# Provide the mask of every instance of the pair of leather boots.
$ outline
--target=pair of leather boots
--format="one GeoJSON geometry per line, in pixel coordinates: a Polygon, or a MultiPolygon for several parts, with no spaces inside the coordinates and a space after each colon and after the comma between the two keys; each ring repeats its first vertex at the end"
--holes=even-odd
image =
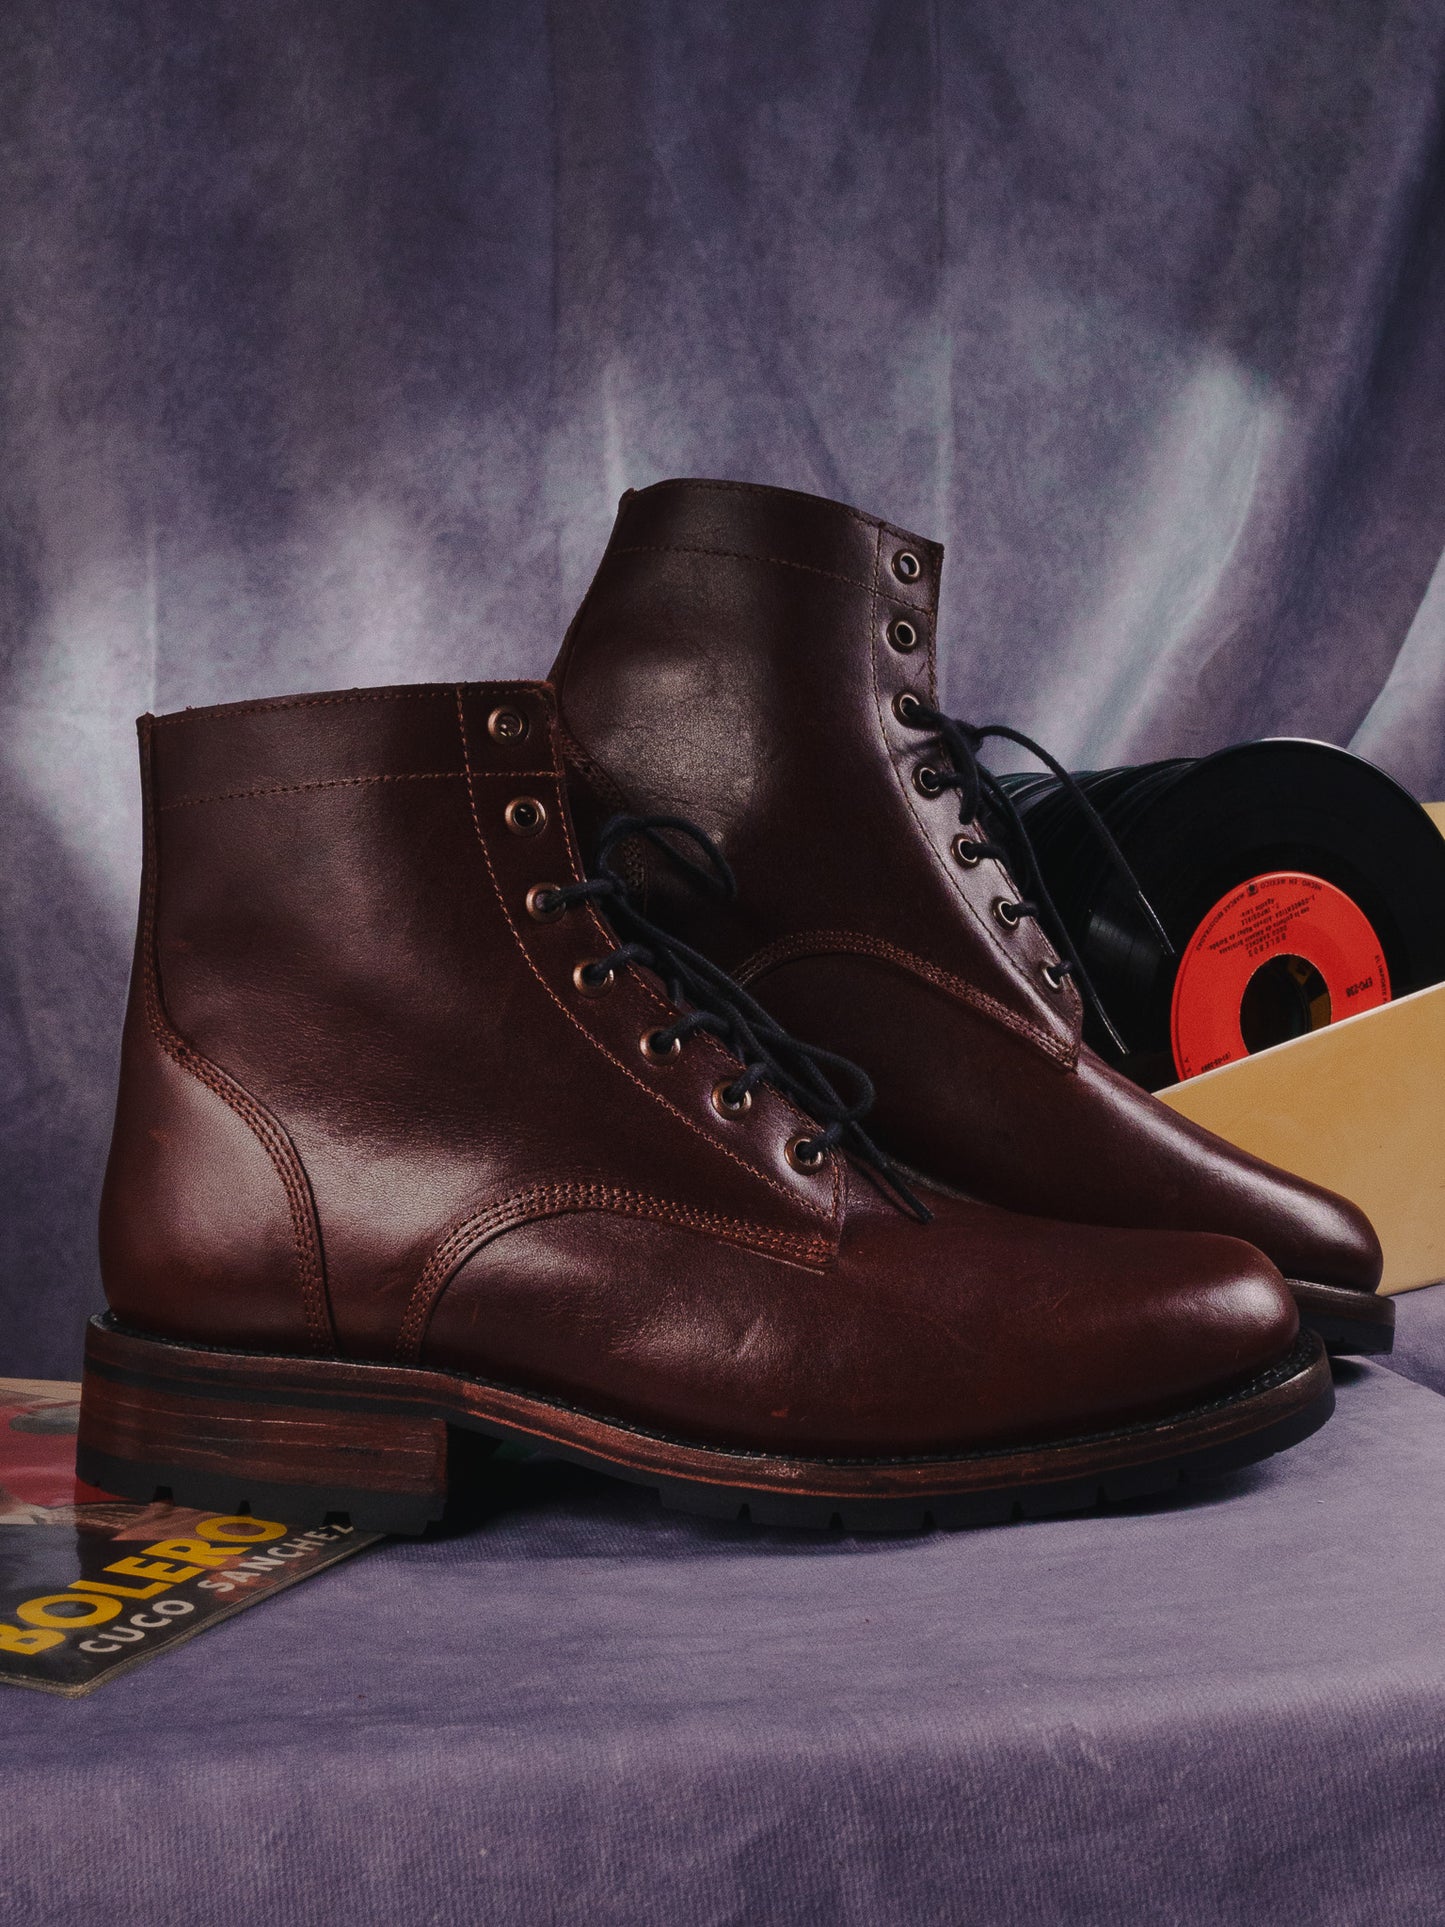
{"type": "Polygon", "coordinates": [[[936,709],[933,648],[941,549],[838,504],[771,488],[676,481],[624,497],[609,548],[548,682],[369,689],[186,711],[140,722],[145,821],[142,905],[101,1231],[108,1314],[91,1323],[81,1421],[81,1475],[122,1495],[415,1532],[439,1515],[467,1440],[522,1440],[659,1489],[666,1504],[771,1523],[891,1530],[1079,1509],[1258,1460],[1313,1432],[1331,1412],[1330,1348],[1386,1350],[1392,1307],[1376,1295],[1380,1249],[1355,1207],[1203,1133],[1108,1068],[1081,1042],[1081,994],[1009,871],[965,735],[936,709]]]}

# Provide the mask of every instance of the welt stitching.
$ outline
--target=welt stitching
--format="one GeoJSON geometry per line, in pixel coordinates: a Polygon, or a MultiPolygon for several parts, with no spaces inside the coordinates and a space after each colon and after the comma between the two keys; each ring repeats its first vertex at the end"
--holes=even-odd
{"type": "Polygon", "coordinates": [[[291,1220],[299,1272],[303,1313],[309,1336],[317,1350],[326,1350],[333,1336],[311,1196],[293,1149],[275,1121],[243,1089],[171,1029],[162,1007],[155,957],[155,937],[158,855],[152,826],[147,838],[149,862],[145,896],[143,952],[143,994],[148,1026],[155,1041],[180,1068],[217,1094],[259,1140],[283,1185],[291,1220]]]}
{"type": "Polygon", "coordinates": [[[642,1193],[595,1183],[533,1186],[497,1202],[456,1226],[434,1250],[420,1274],[399,1332],[398,1351],[402,1357],[415,1357],[436,1303],[460,1262],[492,1235],[526,1223],[572,1212],[609,1211],[711,1233],[731,1241],[786,1255],[815,1269],[824,1266],[830,1253],[826,1239],[805,1238],[642,1193]]]}
{"type": "Polygon", "coordinates": [[[867,955],[896,964],[976,1008],[1022,1038],[1030,1040],[1061,1063],[1071,1067],[1077,1055],[1071,1047],[1059,1044],[1049,1033],[1030,1024],[989,993],[893,944],[855,932],[828,930],[797,934],[780,940],[756,952],[736,971],[740,981],[749,982],[785,963],[809,956],[836,952],[867,955]]]}
{"type": "Polygon", "coordinates": [[[381,783],[421,780],[462,779],[466,773],[461,770],[370,775],[338,779],[322,779],[286,785],[262,786],[201,796],[179,798],[157,806],[160,812],[232,800],[243,800],[381,783]]]}
{"type": "Polygon", "coordinates": [[[612,554],[651,553],[673,553],[703,555],[742,560],[787,568],[821,577],[868,591],[869,583],[839,573],[777,557],[696,545],[668,544],[634,544],[617,547],[612,554]]]}
{"type": "MultiPolygon", "coordinates": [[[[474,828],[499,905],[514,939],[532,975],[567,1021],[633,1084],[677,1118],[708,1145],[752,1175],[790,1204],[822,1219],[825,1214],[728,1147],[717,1142],[683,1110],[628,1067],[604,1042],[585,1027],[559,996],[538,967],[522,937],[500,884],[480,822],[471,774],[472,768],[462,700],[462,687],[457,688],[457,706],[463,753],[468,775],[468,799],[474,828]]],[[[594,926],[605,938],[608,934],[589,904],[594,926]]],[[[569,854],[576,874],[576,862],[569,828],[567,839],[569,854]]],[[[828,1222],[835,1216],[839,1185],[835,1176],[834,1192],[835,1209],[828,1222]]],[[[667,1008],[654,992],[650,993],[663,1009],[667,1008]]]]}

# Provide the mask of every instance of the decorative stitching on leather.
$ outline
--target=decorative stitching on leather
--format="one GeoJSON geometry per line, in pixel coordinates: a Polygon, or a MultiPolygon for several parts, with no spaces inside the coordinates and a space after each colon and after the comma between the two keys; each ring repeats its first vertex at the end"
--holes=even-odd
{"type": "MultiPolygon", "coordinates": [[[[518,769],[506,766],[490,769],[478,770],[474,769],[471,773],[472,780],[484,780],[513,782],[519,780],[557,781],[558,772],[555,767],[532,769],[518,769]]],[[[458,775],[467,775],[465,770],[458,775]]]]}
{"type": "Polygon", "coordinates": [[[737,492],[768,496],[787,495],[816,504],[824,502],[829,509],[870,530],[884,531],[923,547],[936,548],[937,544],[842,503],[835,502],[801,491],[786,489],[775,485],[679,478],[651,485],[635,492],[635,497],[654,494],[669,489],[684,489],[690,491],[737,492]]]}
{"type": "Polygon", "coordinates": [[[576,770],[583,780],[602,792],[617,812],[626,812],[630,806],[625,792],[612,776],[576,738],[564,722],[559,712],[556,722],[557,737],[564,764],[576,770]]]}
{"type": "MultiPolygon", "coordinates": [[[[265,786],[201,796],[179,798],[157,806],[159,812],[225,801],[298,794],[307,792],[380,783],[432,780],[462,779],[466,775],[464,770],[371,775],[339,779],[322,779],[287,785],[265,786]]],[[[538,774],[542,772],[516,772],[525,775],[538,774]]]]}
{"type": "Polygon", "coordinates": [[[377,691],[358,691],[327,695],[292,697],[246,703],[215,705],[183,710],[149,718],[153,727],[231,718],[239,715],[262,714],[292,710],[373,702],[388,702],[418,700],[447,700],[452,685],[421,685],[416,687],[377,691]]]}
{"type": "MultiPolygon", "coordinates": [[[[569,731],[558,709],[555,721],[556,734],[569,786],[574,782],[591,792],[594,801],[611,809],[615,813],[630,813],[630,802],[622,788],[611,775],[569,731]]],[[[621,847],[619,856],[620,872],[645,909],[647,904],[649,884],[647,865],[637,839],[629,839],[621,847]]]]}
{"type": "Polygon", "coordinates": [[[492,1237],[525,1223],[574,1212],[607,1212],[674,1225],[705,1233],[816,1269],[825,1268],[833,1252],[828,1240],[775,1230],[647,1194],[595,1183],[536,1185],[496,1203],[454,1227],[434,1249],[418,1279],[398,1333],[397,1356],[401,1362],[416,1362],[434,1307],[460,1265],[492,1237]]]}
{"type": "MultiPolygon", "coordinates": [[[[755,1177],[788,1202],[819,1218],[828,1215],[712,1136],[688,1114],[630,1068],[597,1036],[582,1023],[544,976],[524,942],[500,884],[481,823],[471,777],[472,765],[463,704],[464,686],[456,686],[457,718],[468,779],[468,799],[474,829],[501,912],[530,972],[556,1007],[581,1035],[639,1089],[682,1122],[713,1149],[755,1177]]],[[[582,874],[566,810],[558,810],[567,848],[568,859],[574,877],[582,874]]],[[[610,947],[614,939],[590,903],[586,907],[596,934],[610,947]]],[[[833,1211],[827,1218],[831,1224],[836,1218],[840,1201],[839,1159],[833,1158],[833,1211]]],[[[779,1100],[799,1123],[811,1122],[779,1093],[779,1100]]],[[[648,993],[659,1009],[670,1014],[671,1006],[649,985],[648,993]]]]}
{"type": "MultiPolygon", "coordinates": [[[[258,1139],[282,1183],[292,1223],[305,1325],[314,1350],[320,1354],[335,1349],[335,1334],[329,1306],[314,1201],[300,1158],[279,1124],[244,1088],[190,1045],[172,1028],[164,1011],[155,952],[158,861],[153,822],[148,822],[146,837],[147,874],[144,900],[142,950],[143,997],[148,1027],[157,1045],[184,1071],[218,1095],[258,1139]]],[[[150,756],[146,758],[146,784],[151,787],[150,756]]]]}
{"type": "Polygon", "coordinates": [[[787,568],[832,580],[867,591],[870,586],[867,582],[831,571],[777,557],[696,545],[666,544],[634,544],[619,546],[610,550],[613,555],[640,553],[674,553],[704,555],[762,563],[787,568]]]}
{"type": "Polygon", "coordinates": [[[753,954],[733,974],[745,984],[784,964],[807,957],[847,954],[863,955],[894,964],[979,1011],[1022,1038],[1034,1043],[1062,1064],[1072,1068],[1076,1053],[1011,1010],[1005,1004],[966,980],[891,943],[858,932],[825,930],[795,934],[778,940],[753,954]]]}

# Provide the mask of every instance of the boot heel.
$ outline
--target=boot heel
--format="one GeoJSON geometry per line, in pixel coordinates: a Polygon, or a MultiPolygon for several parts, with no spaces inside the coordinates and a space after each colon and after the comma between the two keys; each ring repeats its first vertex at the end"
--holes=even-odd
{"type": "Polygon", "coordinates": [[[344,1515],[357,1530],[417,1534],[442,1516],[447,1496],[448,1428],[443,1417],[424,1411],[389,1408],[357,1396],[346,1383],[347,1368],[325,1361],[283,1360],[214,1351],[135,1336],[97,1318],[88,1327],[76,1466],[82,1481],[141,1503],[159,1499],[231,1515],[246,1511],[302,1527],[344,1515]]]}

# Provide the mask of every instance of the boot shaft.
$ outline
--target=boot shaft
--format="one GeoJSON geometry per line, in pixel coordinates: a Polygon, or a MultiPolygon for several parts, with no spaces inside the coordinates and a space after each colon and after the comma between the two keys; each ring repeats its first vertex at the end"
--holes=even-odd
{"type": "Polygon", "coordinates": [[[929,794],[927,739],[904,721],[910,695],[936,702],[935,635],[942,547],[839,504],[787,490],[680,480],[624,496],[606,553],[552,671],[570,757],[596,808],[676,809],[692,816],[720,843],[739,878],[738,903],[719,910],[668,893],[665,910],[687,934],[745,980],[808,948],[881,955],[926,973],[941,973],[1052,1057],[1071,1060],[1079,1045],[1080,1010],[1072,990],[1053,989],[1043,975],[1055,952],[1034,926],[1006,927],[995,911],[1019,892],[999,863],[961,863],[956,852],[982,834],[961,822],[954,794],[929,794]]]}
{"type": "Polygon", "coordinates": [[[772,1090],[760,1090],[743,1127],[719,1114],[711,1094],[739,1065],[713,1038],[695,1038],[675,1062],[653,1063],[641,1041],[676,1015],[651,973],[628,969],[595,995],[576,974],[617,940],[590,905],[539,917],[538,895],[581,876],[545,685],[495,684],[357,691],[141,719],[146,838],[141,922],[102,1222],[102,1266],[113,1309],[139,1328],[380,1358],[416,1348],[428,1297],[480,1241],[524,1220],[591,1208],[684,1220],[815,1263],[831,1248],[842,1180],[833,1160],[815,1177],[792,1169],[785,1147],[808,1122],[772,1090]]]}

